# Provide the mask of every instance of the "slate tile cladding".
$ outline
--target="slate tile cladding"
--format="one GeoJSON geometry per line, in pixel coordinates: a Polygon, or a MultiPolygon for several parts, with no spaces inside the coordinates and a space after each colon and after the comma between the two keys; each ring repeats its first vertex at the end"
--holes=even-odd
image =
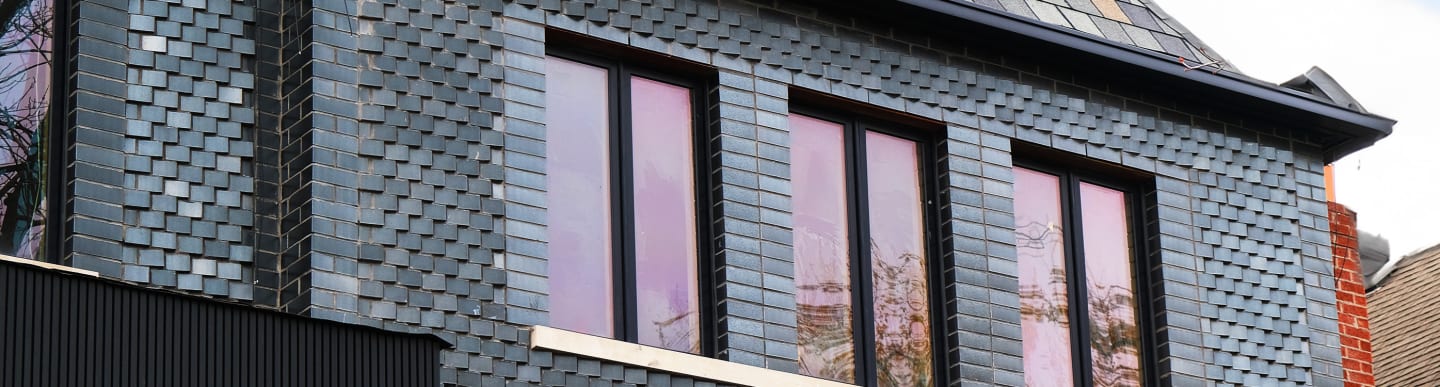
{"type": "Polygon", "coordinates": [[[1331,253],[1319,149],[1304,133],[1264,121],[1263,112],[1235,115],[1056,64],[962,39],[903,30],[805,4],[731,1],[373,1],[137,2],[137,8],[112,0],[75,2],[73,76],[96,80],[75,91],[70,133],[76,149],[125,157],[122,167],[78,158],[71,166],[73,191],[69,264],[131,281],[239,299],[321,318],[441,336],[457,345],[443,356],[442,382],[459,385],[546,384],[709,385],[676,375],[527,349],[527,324],[545,324],[548,299],[545,220],[543,68],[547,30],[568,31],[714,67],[716,76],[711,109],[714,194],[719,358],[780,370],[794,370],[796,357],[786,119],[793,90],[808,90],[932,120],[947,138],[937,143],[943,247],[935,266],[942,267],[948,382],[1019,385],[1022,375],[1010,170],[1019,142],[1154,174],[1149,223],[1155,340],[1160,381],[1178,385],[1340,385],[1342,378],[1331,253]],[[164,35],[165,52],[146,51],[143,37],[164,35]],[[186,41],[186,31],[204,31],[205,41],[186,41]],[[127,49],[124,62],[103,53],[127,49]]]}
{"type": "Polygon", "coordinates": [[[255,123],[253,9],[248,1],[173,2],[151,1],[81,1],[72,3],[71,45],[78,48],[71,69],[74,79],[87,81],[75,91],[68,135],[74,142],[70,166],[73,217],[68,220],[68,253],[63,262],[118,278],[242,300],[254,298],[253,248],[254,134],[248,130],[255,123]]]}

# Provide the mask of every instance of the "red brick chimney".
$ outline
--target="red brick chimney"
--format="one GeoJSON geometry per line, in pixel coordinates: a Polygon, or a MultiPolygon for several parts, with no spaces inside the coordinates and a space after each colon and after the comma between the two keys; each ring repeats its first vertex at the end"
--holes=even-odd
{"type": "Polygon", "coordinates": [[[1337,305],[1341,351],[1347,387],[1375,387],[1373,372],[1369,322],[1363,273],[1361,268],[1358,238],[1359,233],[1356,227],[1356,213],[1341,204],[1329,202],[1329,217],[1335,269],[1337,305]]]}

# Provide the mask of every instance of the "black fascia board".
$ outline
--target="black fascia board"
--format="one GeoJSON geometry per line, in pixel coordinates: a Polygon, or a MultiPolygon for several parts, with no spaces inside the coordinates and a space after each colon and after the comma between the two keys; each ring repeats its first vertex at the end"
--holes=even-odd
{"type": "Polygon", "coordinates": [[[1045,53],[1046,57],[1060,57],[1072,65],[1106,70],[1158,88],[1178,90],[1186,96],[1207,103],[1303,130],[1316,130],[1339,139],[1323,145],[1324,158],[1327,163],[1369,146],[1390,134],[1396,121],[1382,116],[1350,110],[1302,93],[1241,75],[1223,71],[1213,74],[1209,68],[1188,71],[1175,57],[1126,45],[957,0],[895,0],[890,7],[876,7],[881,4],[863,1],[853,10],[949,34],[971,34],[969,38],[982,37],[999,46],[1045,53]]]}

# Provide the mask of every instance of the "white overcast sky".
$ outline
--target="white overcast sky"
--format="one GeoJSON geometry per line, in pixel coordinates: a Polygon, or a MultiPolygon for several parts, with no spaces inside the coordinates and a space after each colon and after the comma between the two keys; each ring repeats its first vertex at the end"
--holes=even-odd
{"type": "Polygon", "coordinates": [[[1337,201],[1358,212],[1359,229],[1380,234],[1390,241],[1392,258],[1440,243],[1440,97],[1440,76],[1440,0],[1153,0],[1243,73],[1273,83],[1286,81],[1316,65],[1327,71],[1369,111],[1399,121],[1391,136],[1336,163],[1337,201]]]}

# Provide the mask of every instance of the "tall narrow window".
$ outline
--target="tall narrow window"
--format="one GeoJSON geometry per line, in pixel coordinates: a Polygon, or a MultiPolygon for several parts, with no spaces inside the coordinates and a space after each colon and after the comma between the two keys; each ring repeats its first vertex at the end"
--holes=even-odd
{"type": "Polygon", "coordinates": [[[793,194],[800,370],[803,374],[850,383],[885,386],[934,386],[934,357],[930,301],[923,170],[921,150],[918,141],[882,132],[857,123],[791,114],[793,194]]]}
{"type": "Polygon", "coordinates": [[[550,231],[550,314],[552,326],[695,354],[702,350],[699,230],[696,180],[694,88],[639,74],[621,62],[591,59],[582,61],[551,56],[546,61],[548,227],[550,231]]]}
{"type": "Polygon", "coordinates": [[[631,120],[634,231],[638,326],[639,343],[690,352],[698,352],[700,341],[698,274],[694,164],[692,156],[694,124],[691,120],[691,98],[689,89],[639,77],[630,77],[632,115],[631,120]]]}
{"type": "Polygon", "coordinates": [[[611,276],[595,273],[611,273],[613,252],[611,223],[610,128],[608,73],[606,69],[551,57],[546,63],[547,82],[546,105],[556,107],[547,113],[547,179],[550,246],[551,322],[555,326],[595,335],[614,336],[614,282],[611,276]]]}
{"type": "Polygon", "coordinates": [[[1136,296],[1136,277],[1129,198],[1126,192],[1090,181],[1063,170],[1045,171],[1016,167],[1014,171],[1016,241],[1019,264],[1024,362],[1027,386],[1141,386],[1141,343],[1136,296]]]}
{"type": "Polygon", "coordinates": [[[53,0],[17,0],[0,7],[0,82],[0,143],[0,254],[29,258],[41,258],[48,208],[47,191],[50,151],[47,142],[54,123],[51,108],[55,9],[53,0]]]}
{"type": "Polygon", "coordinates": [[[791,115],[792,144],[804,144],[792,147],[792,173],[797,296],[800,368],[803,374],[850,383],[855,380],[855,346],[849,220],[849,207],[847,193],[845,133],[842,125],[798,115],[791,115]]]}

